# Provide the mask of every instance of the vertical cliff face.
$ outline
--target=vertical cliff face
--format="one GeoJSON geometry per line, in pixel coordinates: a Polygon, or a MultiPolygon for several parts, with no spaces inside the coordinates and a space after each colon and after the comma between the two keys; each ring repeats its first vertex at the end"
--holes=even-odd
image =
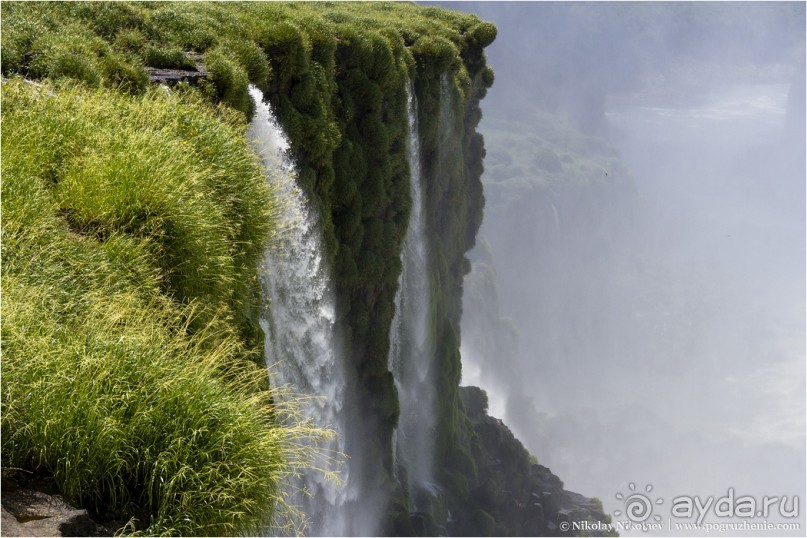
{"type": "MultiPolygon", "coordinates": [[[[408,513],[416,508],[409,479],[425,481],[409,460],[409,474],[395,476],[392,437],[400,416],[400,401],[389,359],[392,326],[402,267],[401,254],[413,209],[412,180],[422,176],[422,207],[416,210],[424,238],[421,258],[416,264],[423,283],[400,291],[424,295],[402,299],[409,304],[417,302],[424,311],[418,313],[427,323],[421,344],[427,347],[407,356],[410,361],[430,355],[414,393],[434,395],[405,401],[409,405],[397,446],[425,438],[433,445],[428,456],[437,472],[435,490],[450,489],[451,477],[463,474],[473,467],[460,439],[469,432],[458,395],[460,368],[458,329],[462,278],[469,268],[464,253],[471,248],[482,216],[483,199],[480,178],[484,146],[475,128],[480,116],[478,103],[493,80],[481,50],[495,37],[495,28],[472,17],[463,17],[446,37],[409,34],[394,37],[366,30],[360,35],[338,25],[334,27],[337,38],[324,44],[315,40],[303,29],[288,26],[286,43],[300,43],[300,51],[271,56],[273,72],[290,74],[276,78],[268,93],[291,137],[292,151],[300,165],[300,179],[315,198],[323,216],[328,255],[333,261],[338,325],[345,336],[347,415],[352,419],[346,430],[346,451],[352,460],[350,479],[365,499],[389,499],[392,514],[376,532],[412,532],[408,513]],[[330,149],[321,131],[294,127],[309,115],[328,119],[334,145],[330,149]],[[311,112],[311,102],[294,102],[296,94],[313,86],[322,97],[320,110],[311,112]],[[408,110],[417,115],[416,121],[408,121],[408,110]],[[410,102],[406,93],[410,84],[414,90],[410,102]],[[413,143],[420,148],[412,158],[413,143]]],[[[421,10],[450,20],[444,11],[421,10]]]]}

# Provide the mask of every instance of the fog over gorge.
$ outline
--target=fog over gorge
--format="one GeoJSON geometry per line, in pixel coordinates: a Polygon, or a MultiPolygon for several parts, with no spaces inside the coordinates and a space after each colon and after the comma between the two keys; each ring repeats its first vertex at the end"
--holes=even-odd
{"type": "MultiPolygon", "coordinates": [[[[801,522],[800,531],[732,530],[734,534],[803,535],[805,480],[805,298],[804,5],[791,3],[465,3],[461,7],[497,24],[499,37],[487,52],[497,80],[484,102],[480,131],[485,137],[485,215],[464,288],[462,328],[463,385],[480,385],[488,393],[491,415],[502,419],[540,462],[562,477],[566,488],[602,499],[606,514],[625,509],[623,497],[652,484],[651,498],[664,500],[652,513],[664,516],[659,534],[703,534],[668,526],[672,499],[679,496],[725,497],[731,487],[739,495],[799,497],[799,517],[784,519],[774,514],[767,520],[801,522]]],[[[704,521],[739,522],[710,514],[704,521]]]]}

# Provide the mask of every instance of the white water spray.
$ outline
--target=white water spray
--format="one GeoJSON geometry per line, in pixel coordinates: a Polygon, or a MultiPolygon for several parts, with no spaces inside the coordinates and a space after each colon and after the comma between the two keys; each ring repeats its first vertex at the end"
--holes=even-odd
{"type": "MultiPolygon", "coordinates": [[[[345,422],[342,412],[345,386],[343,366],[334,336],[335,303],[332,291],[332,281],[323,255],[324,251],[318,219],[300,188],[296,184],[295,166],[287,154],[289,143],[260,90],[251,86],[250,93],[256,103],[256,114],[248,131],[263,159],[268,179],[285,201],[279,225],[284,231],[282,238],[265,252],[261,279],[263,296],[269,303],[268,313],[260,320],[266,337],[265,358],[270,366],[272,383],[278,386],[287,386],[291,392],[304,398],[302,412],[318,427],[335,430],[338,435],[325,449],[325,454],[335,457],[344,451],[345,422]]],[[[305,472],[297,483],[289,486],[293,502],[300,507],[310,519],[309,533],[316,535],[346,535],[346,523],[342,505],[346,502],[347,490],[320,471],[305,472]]],[[[316,463],[329,473],[337,471],[338,459],[328,459],[316,463]]],[[[342,481],[347,482],[346,472],[342,472],[342,481]]]]}
{"type": "Polygon", "coordinates": [[[423,199],[417,117],[417,103],[413,88],[408,87],[409,134],[408,153],[411,178],[412,209],[402,255],[402,270],[396,302],[396,312],[391,329],[390,362],[399,395],[401,412],[398,427],[393,436],[396,472],[405,471],[411,499],[416,497],[415,492],[424,490],[434,493],[433,475],[434,441],[436,419],[434,379],[430,372],[434,358],[433,347],[429,332],[430,300],[429,264],[423,199]]]}

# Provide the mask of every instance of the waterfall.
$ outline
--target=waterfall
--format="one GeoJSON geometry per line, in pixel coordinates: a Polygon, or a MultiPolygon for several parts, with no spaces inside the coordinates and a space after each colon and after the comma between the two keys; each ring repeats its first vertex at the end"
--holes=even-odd
{"type": "Polygon", "coordinates": [[[555,226],[555,230],[559,235],[561,231],[561,225],[558,211],[556,206],[554,202],[550,202],[553,213],[553,217],[555,226]]]}
{"type": "Polygon", "coordinates": [[[390,341],[390,362],[400,400],[400,420],[393,437],[396,472],[401,479],[401,471],[405,472],[405,482],[409,487],[410,498],[416,501],[418,492],[435,492],[433,481],[434,438],[436,422],[435,383],[431,370],[434,355],[429,331],[431,298],[429,275],[429,263],[422,187],[417,117],[417,101],[412,87],[407,87],[409,124],[408,155],[411,178],[411,191],[412,205],[408,229],[402,253],[402,268],[390,341]]]}
{"type": "MultiPolygon", "coordinates": [[[[296,183],[295,165],[286,154],[290,144],[259,89],[250,86],[250,93],[256,103],[256,113],[248,131],[263,159],[268,181],[283,194],[284,204],[279,225],[283,231],[281,239],[265,251],[261,282],[264,301],[269,303],[268,313],[260,320],[266,337],[265,354],[273,385],[288,387],[292,394],[303,397],[301,412],[319,427],[335,430],[338,435],[324,450],[333,455],[344,452],[345,422],[342,411],[344,396],[345,377],[334,334],[335,307],[331,277],[325,261],[320,229],[317,215],[296,183]]],[[[297,483],[288,485],[290,498],[310,519],[309,533],[316,535],[339,535],[347,533],[344,512],[341,508],[346,501],[346,489],[320,471],[312,471],[304,474],[297,483]]],[[[337,460],[328,458],[316,464],[328,472],[338,472],[337,460]]],[[[345,483],[348,479],[344,470],[340,476],[345,483]]]]}

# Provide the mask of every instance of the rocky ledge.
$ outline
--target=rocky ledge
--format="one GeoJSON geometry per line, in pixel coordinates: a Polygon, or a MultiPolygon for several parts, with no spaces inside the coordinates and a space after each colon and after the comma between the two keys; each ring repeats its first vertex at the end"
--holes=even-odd
{"type": "Polygon", "coordinates": [[[582,532],[591,536],[618,536],[613,531],[598,531],[611,519],[604,512],[600,501],[564,489],[563,482],[546,467],[538,464],[503,422],[487,414],[487,394],[477,387],[461,387],[462,398],[476,434],[475,459],[479,463],[478,476],[474,482],[471,497],[476,505],[468,508],[474,511],[475,529],[454,529],[453,534],[461,534],[474,530],[477,535],[496,536],[573,536],[582,532]],[[573,523],[584,521],[590,523],[584,527],[573,523]],[[587,531],[574,531],[582,527],[587,531]]]}
{"type": "Polygon", "coordinates": [[[167,69],[163,68],[147,67],[150,83],[155,84],[165,84],[169,86],[173,86],[181,82],[187,82],[188,84],[195,85],[200,81],[210,76],[210,72],[206,70],[202,62],[202,55],[191,51],[185,51],[184,56],[189,59],[194,66],[190,69],[179,69],[175,68],[167,69]]]}
{"type": "Polygon", "coordinates": [[[148,68],[149,77],[150,83],[163,83],[172,86],[180,82],[187,82],[191,84],[196,84],[200,80],[210,76],[209,72],[202,70],[159,69],[157,68],[148,68]]]}
{"type": "Polygon", "coordinates": [[[77,508],[67,503],[61,495],[26,489],[4,489],[1,496],[2,514],[0,526],[2,536],[37,536],[44,537],[67,536],[113,536],[118,525],[108,526],[96,523],[86,510],[77,508]]]}

